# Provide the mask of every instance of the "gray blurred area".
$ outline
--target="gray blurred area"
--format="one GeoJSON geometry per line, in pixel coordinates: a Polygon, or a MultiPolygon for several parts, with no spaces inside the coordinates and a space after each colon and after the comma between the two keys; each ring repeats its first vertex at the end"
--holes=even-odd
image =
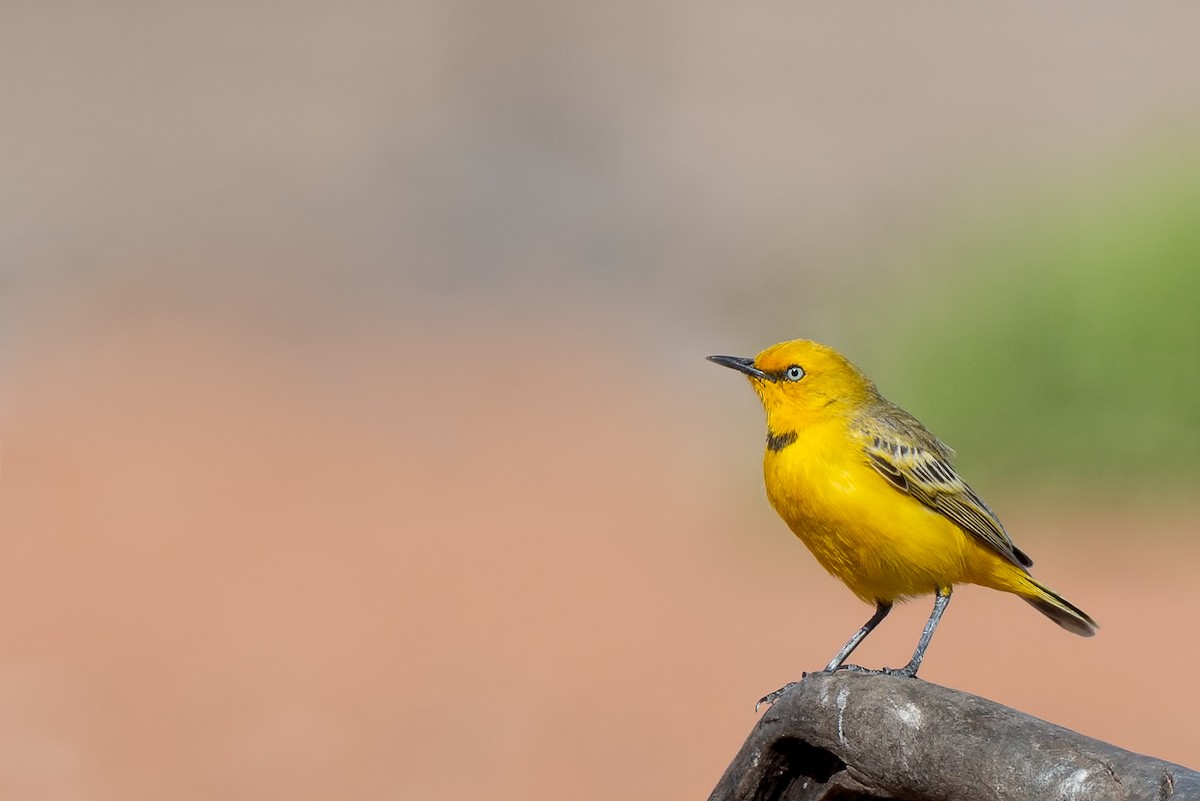
{"type": "Polygon", "coordinates": [[[1200,105],[1200,54],[1192,39],[1200,13],[1182,5],[1016,3],[967,9],[929,3],[888,6],[797,4],[462,2],[266,4],[8,3],[0,35],[0,84],[5,106],[0,174],[5,189],[0,231],[7,324],[64,294],[205,297],[234,304],[240,295],[315,315],[349,315],[419,297],[590,292],[639,298],[668,317],[751,316],[775,327],[825,293],[886,263],[878,253],[921,236],[965,196],[975,201],[1077,170],[1161,136],[1194,134],[1200,105]],[[790,302],[763,303],[762,294],[782,289],[790,302]]]}

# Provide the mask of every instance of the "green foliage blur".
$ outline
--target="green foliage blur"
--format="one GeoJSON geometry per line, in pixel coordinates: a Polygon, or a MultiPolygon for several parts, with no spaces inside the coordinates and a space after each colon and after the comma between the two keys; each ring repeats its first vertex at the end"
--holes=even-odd
{"type": "Polygon", "coordinates": [[[1103,495],[1119,501],[1123,494],[1188,494],[1200,479],[1200,156],[1159,155],[1053,189],[970,226],[921,256],[927,263],[904,271],[906,282],[886,287],[875,302],[880,313],[856,360],[875,378],[883,393],[912,411],[961,454],[958,463],[970,481],[999,481],[1016,488],[1103,495]]]}

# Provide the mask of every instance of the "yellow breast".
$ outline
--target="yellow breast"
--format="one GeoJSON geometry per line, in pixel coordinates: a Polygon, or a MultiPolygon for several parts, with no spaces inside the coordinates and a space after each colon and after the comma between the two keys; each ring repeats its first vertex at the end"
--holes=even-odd
{"type": "Polygon", "coordinates": [[[992,563],[972,539],[951,521],[892,486],[871,467],[860,447],[849,441],[839,420],[798,431],[794,441],[778,450],[767,450],[764,460],[764,475],[769,501],[826,570],[843,582],[868,604],[931,593],[942,587],[969,580],[982,565],[973,564],[982,559],[992,563]]]}

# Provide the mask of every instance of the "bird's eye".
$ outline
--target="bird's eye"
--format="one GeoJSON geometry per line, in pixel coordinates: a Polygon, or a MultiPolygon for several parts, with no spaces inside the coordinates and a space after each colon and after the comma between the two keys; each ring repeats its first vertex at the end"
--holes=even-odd
{"type": "Polygon", "coordinates": [[[804,369],[797,365],[793,365],[786,369],[783,374],[785,379],[793,382],[801,380],[805,374],[804,369]]]}

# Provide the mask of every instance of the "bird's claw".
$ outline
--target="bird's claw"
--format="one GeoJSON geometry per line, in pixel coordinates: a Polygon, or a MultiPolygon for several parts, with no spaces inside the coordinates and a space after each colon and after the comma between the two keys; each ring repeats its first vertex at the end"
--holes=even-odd
{"type": "Polygon", "coordinates": [[[845,671],[873,675],[879,674],[884,671],[867,668],[853,664],[841,664],[831,669],[826,667],[825,672],[834,673],[838,671],[845,671]]]}
{"type": "MultiPolygon", "coordinates": [[[[904,678],[916,678],[917,666],[910,664],[902,668],[889,668],[875,669],[867,668],[854,664],[841,664],[831,668],[827,667],[821,672],[828,673],[835,673],[839,671],[845,671],[868,675],[885,675],[904,678]]],[[[789,683],[759,699],[755,706],[756,714],[764,705],[771,706],[799,682],[789,682],[789,683]]],[[[802,680],[808,676],[808,672],[803,672],[801,676],[802,680]]]]}
{"type": "MultiPolygon", "coordinates": [[[[801,682],[790,682],[774,692],[769,693],[758,700],[755,707],[756,714],[763,705],[771,706],[781,697],[793,687],[801,682]]],[[[802,679],[808,675],[806,672],[802,674],[802,679]]]]}
{"type": "Polygon", "coordinates": [[[872,669],[852,664],[844,664],[838,666],[831,670],[827,669],[825,672],[835,672],[844,670],[851,672],[869,675],[885,675],[906,678],[916,678],[917,668],[910,664],[902,668],[890,668],[872,669]]]}
{"type": "Polygon", "coordinates": [[[915,666],[909,665],[902,668],[895,669],[889,668],[884,668],[880,672],[886,675],[903,678],[916,678],[917,670],[915,666]]]}

